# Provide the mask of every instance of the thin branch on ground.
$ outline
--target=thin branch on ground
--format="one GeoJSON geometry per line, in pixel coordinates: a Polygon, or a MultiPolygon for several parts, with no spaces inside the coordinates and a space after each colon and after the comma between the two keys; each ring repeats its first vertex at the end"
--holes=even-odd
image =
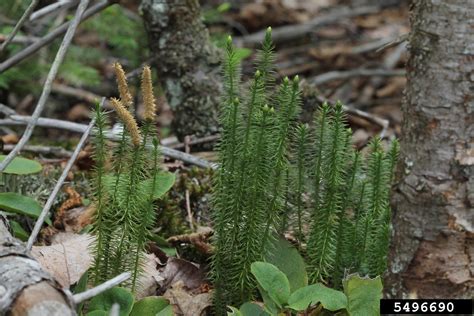
{"type": "MultiPolygon", "coordinates": [[[[36,52],[43,47],[51,43],[58,37],[62,35],[67,31],[70,26],[72,22],[66,22],[49,33],[36,42],[25,48],[0,64],[0,73],[2,73],[30,56],[36,52]]],[[[92,16],[108,7],[116,2],[115,0],[105,0],[96,4],[86,11],[84,13],[80,22],[84,21],[92,16]]]]}
{"type": "Polygon", "coordinates": [[[17,33],[29,17],[39,2],[39,0],[32,0],[30,4],[23,14],[14,28],[7,38],[0,47],[0,53],[4,51],[9,44],[14,38],[17,33]]]}
{"type": "MultiPolygon", "coordinates": [[[[161,146],[160,149],[162,154],[167,157],[204,168],[209,168],[216,169],[217,165],[206,160],[168,147],[161,146]]],[[[78,123],[70,122],[62,120],[46,118],[39,118],[36,125],[40,127],[61,129],[79,133],[83,133],[86,129],[87,125],[78,123]]],[[[27,124],[32,121],[31,116],[12,115],[7,119],[0,119],[0,125],[17,125],[21,126],[27,124]]],[[[120,141],[121,137],[119,134],[115,134],[111,132],[107,132],[105,136],[109,139],[115,141],[120,141]]],[[[152,145],[148,144],[147,147],[152,148],[152,145]]]]}
{"type": "MultiPolygon", "coordinates": [[[[278,27],[272,29],[272,41],[277,44],[282,42],[289,41],[302,37],[314,31],[318,27],[339,21],[344,18],[349,18],[357,16],[376,13],[380,11],[380,7],[376,6],[365,6],[357,8],[352,8],[346,7],[315,18],[305,23],[294,25],[290,25],[278,27]]],[[[252,34],[236,38],[235,41],[237,46],[255,46],[262,42],[265,35],[265,30],[263,30],[252,34]]]]}
{"type": "MultiPolygon", "coordinates": [[[[56,146],[52,146],[30,145],[25,145],[22,149],[22,151],[31,152],[36,154],[49,155],[53,155],[57,157],[63,158],[67,158],[72,156],[73,153],[61,147],[56,146]]],[[[6,153],[7,152],[11,151],[15,146],[16,145],[9,144],[5,144],[4,146],[3,144],[3,149],[6,153]]]]}
{"type": "Polygon", "coordinates": [[[62,10],[68,9],[76,5],[78,1],[76,0],[60,0],[44,7],[32,13],[30,17],[30,21],[33,21],[44,17],[62,10]]]}
{"type": "Polygon", "coordinates": [[[45,106],[47,100],[51,91],[51,87],[60,67],[77,28],[81,20],[81,18],[89,3],[89,0],[81,0],[76,11],[74,18],[69,26],[51,67],[47,77],[38,103],[32,115],[32,120],[28,125],[19,141],[11,152],[7,155],[2,163],[0,163],[0,171],[1,173],[18,154],[30,138],[34,130],[36,124],[45,106]]]}
{"type": "Polygon", "coordinates": [[[393,76],[405,76],[407,72],[403,69],[389,70],[391,69],[369,69],[361,68],[359,69],[355,69],[344,71],[332,71],[310,78],[308,78],[308,82],[314,85],[320,85],[331,81],[338,80],[344,80],[355,77],[372,76],[382,76],[386,77],[393,76]]]}
{"type": "MultiPolygon", "coordinates": [[[[380,136],[382,138],[384,137],[387,129],[388,129],[389,125],[389,121],[387,120],[367,112],[357,109],[353,106],[349,104],[347,105],[343,105],[343,108],[346,113],[362,118],[381,127],[382,129],[380,136]]],[[[335,102],[326,98],[322,96],[319,95],[316,97],[319,103],[323,103],[326,102],[332,104],[336,103],[335,102]]]]}
{"type": "Polygon", "coordinates": [[[131,277],[131,272],[125,272],[97,286],[93,288],[77,294],[73,295],[73,300],[76,305],[87,300],[92,298],[118,285],[131,277]]]}
{"type": "MultiPolygon", "coordinates": [[[[51,207],[55,200],[57,195],[59,192],[70,171],[83,147],[95,123],[95,119],[92,119],[83,135],[82,136],[73,153],[63,171],[48,199],[44,206],[29,238],[27,244],[27,249],[31,249],[43,224],[45,219],[49,212],[51,207]]],[[[102,102],[103,104],[105,97],[102,102]]]]}
{"type": "MultiPolygon", "coordinates": [[[[28,44],[28,45],[37,41],[41,38],[33,36],[26,36],[18,35],[10,41],[12,42],[10,43],[19,44],[28,44]]],[[[3,34],[0,34],[0,42],[5,42],[8,36],[3,34]]]]}
{"type": "Polygon", "coordinates": [[[15,110],[14,110],[11,108],[5,105],[0,103],[0,112],[1,112],[7,115],[12,115],[16,114],[15,110]]]}
{"type": "MultiPolygon", "coordinates": [[[[216,140],[220,139],[220,134],[217,134],[213,135],[205,136],[201,138],[193,139],[189,140],[188,145],[194,145],[218,141],[216,140]]],[[[178,143],[180,142],[177,143],[168,145],[168,147],[175,149],[181,149],[185,148],[185,144],[183,143],[178,143]]]]}

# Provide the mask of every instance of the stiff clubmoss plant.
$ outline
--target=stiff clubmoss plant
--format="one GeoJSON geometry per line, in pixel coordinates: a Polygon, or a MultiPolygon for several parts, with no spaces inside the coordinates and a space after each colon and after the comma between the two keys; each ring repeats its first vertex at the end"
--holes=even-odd
{"type": "Polygon", "coordinates": [[[227,305],[238,306],[256,295],[256,282],[251,272],[252,263],[263,259],[274,250],[271,245],[274,236],[284,233],[289,227],[296,231],[297,239],[306,256],[311,282],[321,282],[340,288],[344,276],[351,272],[374,276],[382,274],[385,270],[390,231],[389,191],[398,152],[398,144],[395,140],[387,153],[382,149],[381,140],[376,138],[370,143],[371,151],[366,158],[351,146],[351,130],[347,128],[345,114],[341,103],[321,105],[311,126],[297,124],[300,97],[298,77],[283,79],[280,86],[276,88],[273,67],[273,45],[271,39],[271,29],[268,30],[257,59],[256,71],[247,91],[241,88],[239,61],[229,36],[226,47],[227,58],[223,64],[225,92],[222,98],[222,137],[218,146],[220,167],[214,176],[213,215],[215,253],[212,259],[212,276],[215,287],[215,310],[218,315],[225,315],[227,305]]]}
{"type": "Polygon", "coordinates": [[[273,45],[271,39],[271,29],[268,29],[261,50],[258,55],[257,68],[249,89],[248,93],[241,94],[239,62],[229,36],[226,48],[227,58],[224,64],[225,90],[221,120],[223,128],[219,151],[221,167],[215,177],[215,191],[213,196],[215,237],[216,252],[213,259],[213,277],[216,287],[216,311],[223,315],[227,304],[236,304],[249,300],[253,295],[255,288],[255,281],[250,271],[251,263],[263,259],[267,248],[266,244],[279,224],[279,217],[283,203],[286,174],[289,167],[287,156],[289,136],[293,131],[298,110],[298,77],[292,80],[285,78],[275,97],[271,94],[274,82],[273,71],[273,45]]]}
{"type": "Polygon", "coordinates": [[[109,156],[109,143],[106,142],[105,135],[107,131],[107,114],[101,109],[97,107],[95,112],[96,122],[96,128],[94,142],[95,148],[94,152],[96,169],[95,184],[95,200],[96,210],[93,231],[96,237],[94,248],[95,259],[92,271],[95,283],[100,283],[124,271],[130,271],[132,275],[129,286],[135,291],[141,267],[144,250],[155,220],[154,201],[169,190],[174,181],[174,175],[160,170],[159,161],[159,149],[158,140],[153,130],[156,110],[151,79],[151,72],[148,66],[144,68],[142,78],[142,91],[145,108],[144,123],[141,131],[132,113],[133,107],[132,98],[128,88],[122,67],[116,63],[115,67],[120,95],[120,99],[111,98],[110,103],[118,118],[124,124],[124,130],[117,146],[109,156]]]}

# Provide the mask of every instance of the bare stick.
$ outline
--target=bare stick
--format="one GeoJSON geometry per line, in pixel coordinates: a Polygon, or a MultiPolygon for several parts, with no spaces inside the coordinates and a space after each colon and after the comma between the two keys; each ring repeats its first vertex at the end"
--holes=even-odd
{"type": "Polygon", "coordinates": [[[60,0],[60,1],[53,3],[42,8],[38,10],[31,14],[30,21],[35,21],[33,20],[39,19],[45,16],[59,11],[65,9],[72,7],[77,4],[78,0],[60,0]]]}
{"type": "MultiPolygon", "coordinates": [[[[379,12],[380,8],[376,6],[364,6],[366,7],[352,8],[344,8],[327,14],[322,16],[319,16],[305,23],[301,24],[284,26],[273,28],[272,33],[272,39],[275,44],[302,37],[314,31],[317,27],[340,21],[341,19],[379,12]]],[[[235,41],[237,46],[253,46],[261,43],[265,35],[265,30],[248,35],[236,38],[235,41]]]]}
{"type": "MultiPolygon", "coordinates": [[[[204,168],[217,168],[217,164],[213,163],[201,158],[170,148],[162,146],[160,149],[161,153],[165,156],[204,168]]],[[[62,129],[74,132],[82,133],[87,129],[87,125],[61,120],[46,118],[39,118],[36,125],[41,127],[62,129]]],[[[0,125],[24,125],[31,122],[32,118],[29,116],[11,115],[9,119],[0,119],[0,125]]],[[[120,135],[109,132],[108,131],[105,136],[111,140],[117,141],[121,139],[120,135]]],[[[152,145],[147,145],[147,147],[152,147],[152,145]]]]}
{"type": "MultiPolygon", "coordinates": [[[[359,110],[350,105],[343,105],[343,109],[346,113],[363,118],[368,121],[376,124],[383,128],[382,129],[380,136],[382,139],[385,135],[385,133],[389,126],[389,121],[385,119],[379,117],[370,113],[359,110]]],[[[321,103],[327,102],[330,103],[335,103],[330,100],[321,96],[317,96],[318,101],[321,103]]]]}
{"type": "MultiPolygon", "coordinates": [[[[50,155],[54,155],[58,157],[64,158],[72,156],[72,152],[68,151],[61,147],[55,146],[51,146],[29,145],[25,145],[22,150],[23,151],[32,152],[37,154],[50,155]]],[[[9,144],[5,144],[4,146],[3,144],[3,149],[6,153],[7,152],[11,151],[14,147],[14,145],[9,144]]]]}
{"type": "Polygon", "coordinates": [[[83,135],[82,136],[73,153],[63,171],[46,203],[45,204],[39,217],[28,240],[27,249],[31,249],[32,246],[42,226],[45,219],[48,214],[51,207],[55,200],[57,195],[63,184],[68,174],[75,162],[93,127],[95,123],[95,119],[92,119],[83,135]]]}
{"type": "Polygon", "coordinates": [[[0,47],[0,53],[4,51],[9,44],[23,25],[33,11],[36,6],[39,2],[39,0],[32,0],[30,4],[12,31],[7,38],[0,47]]]}
{"type": "Polygon", "coordinates": [[[75,304],[78,304],[91,298],[96,296],[105,291],[112,288],[117,285],[130,278],[131,277],[131,273],[129,272],[125,272],[95,287],[84,292],[73,295],[73,300],[75,304]]]}
{"type": "MultiPolygon", "coordinates": [[[[66,22],[43,37],[38,41],[34,43],[0,64],[0,73],[5,71],[30,56],[43,47],[47,45],[66,32],[71,24],[71,22],[66,22]]],[[[82,17],[81,22],[85,20],[106,8],[116,1],[109,0],[111,1],[105,0],[98,3],[94,6],[87,10],[82,17]]],[[[71,21],[75,23],[75,20],[71,21]]]]}
{"type": "Polygon", "coordinates": [[[354,69],[346,71],[332,71],[307,79],[311,84],[318,85],[329,82],[330,81],[347,79],[355,77],[370,76],[405,76],[406,72],[402,69],[397,70],[381,69],[366,69],[363,68],[359,69],[354,69]]]}
{"type": "MultiPolygon", "coordinates": [[[[85,130],[87,125],[55,119],[45,118],[39,118],[36,125],[40,127],[61,129],[79,133],[83,133],[85,130]]],[[[0,119],[0,125],[12,125],[21,126],[29,124],[32,120],[32,116],[11,115],[9,119],[0,119]]]]}
{"type": "Polygon", "coordinates": [[[120,312],[120,305],[118,303],[114,303],[111,308],[109,316],[119,316],[120,312]]]}
{"type": "Polygon", "coordinates": [[[35,110],[32,115],[32,120],[28,125],[18,143],[12,151],[7,155],[2,163],[0,163],[0,171],[1,173],[18,154],[22,148],[29,140],[33,132],[38,119],[42,112],[51,91],[51,87],[53,82],[56,77],[59,68],[63,60],[77,28],[81,20],[83,14],[87,7],[89,0],[81,0],[76,12],[75,16],[70,25],[59,48],[44,85],[43,90],[35,110]]]}
{"type": "MultiPolygon", "coordinates": [[[[39,37],[29,36],[24,36],[18,35],[10,41],[12,42],[10,43],[21,44],[30,44],[35,42],[39,40],[40,39],[39,37]]],[[[0,34],[0,42],[5,42],[8,37],[7,35],[0,34]]]]}

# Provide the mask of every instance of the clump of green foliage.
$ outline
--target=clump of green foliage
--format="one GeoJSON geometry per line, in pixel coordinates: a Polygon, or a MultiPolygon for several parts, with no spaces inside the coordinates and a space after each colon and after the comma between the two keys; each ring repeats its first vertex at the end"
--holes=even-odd
{"type": "MultiPolygon", "coordinates": [[[[120,60],[126,60],[128,65],[132,68],[138,67],[147,56],[146,34],[141,18],[131,18],[126,9],[118,4],[110,6],[99,13],[95,17],[83,22],[82,26],[86,32],[93,34],[93,40],[79,44],[73,43],[69,48],[65,59],[59,71],[58,77],[63,83],[78,87],[93,87],[99,85],[101,80],[101,74],[98,66],[105,52],[108,56],[120,60]],[[121,27],[111,27],[111,25],[118,25],[121,27]]],[[[18,65],[4,72],[0,78],[0,89],[6,89],[21,93],[39,93],[42,87],[38,83],[47,73],[49,69],[48,62],[38,62],[37,58],[24,60],[18,65]]],[[[27,2],[14,0],[2,0],[0,4],[0,11],[10,22],[0,26],[0,33],[9,35],[14,25],[29,4],[27,2]]],[[[55,26],[55,19],[49,18],[37,23],[37,36],[42,36],[55,26]]],[[[62,39],[57,39],[49,46],[43,49],[43,54],[40,59],[50,60],[54,57],[62,39]]],[[[11,43],[1,58],[15,55],[19,51],[25,48],[23,44],[11,43]]]]}
{"type": "Polygon", "coordinates": [[[94,184],[95,202],[96,208],[93,231],[97,239],[94,248],[95,259],[92,272],[95,283],[100,283],[124,271],[132,271],[130,286],[133,292],[136,287],[146,243],[155,220],[154,202],[170,189],[174,182],[174,175],[160,170],[158,140],[153,129],[155,117],[155,102],[152,89],[150,68],[145,67],[142,78],[142,90],[145,107],[144,124],[140,131],[132,113],[132,98],[128,90],[124,73],[120,65],[115,64],[117,78],[121,99],[111,99],[111,104],[125,127],[119,142],[110,155],[109,145],[106,141],[105,134],[107,130],[107,115],[101,108],[97,107],[95,112],[96,126],[94,142],[95,174],[94,184]],[[147,147],[153,147],[150,152],[147,147]]]}
{"type": "Polygon", "coordinates": [[[226,46],[227,57],[223,65],[225,84],[221,121],[222,125],[222,138],[218,147],[220,167],[214,178],[213,211],[215,252],[212,262],[212,276],[216,288],[215,301],[217,314],[224,314],[227,305],[237,306],[253,297],[257,285],[250,269],[253,262],[262,261],[272,249],[271,242],[276,233],[282,234],[287,230],[290,219],[297,217],[297,238],[302,246],[306,245],[306,257],[311,281],[324,283],[339,287],[345,274],[351,271],[373,276],[382,274],[385,270],[390,224],[389,190],[399,145],[395,140],[387,154],[382,148],[381,139],[375,138],[370,145],[370,153],[366,159],[351,146],[351,130],[347,128],[345,115],[341,102],[334,105],[323,104],[316,115],[312,127],[297,124],[300,97],[298,77],[291,79],[285,78],[279,87],[275,87],[273,71],[273,45],[271,39],[271,29],[268,29],[256,65],[257,70],[246,93],[241,89],[239,63],[230,36],[226,46]]]}
{"type": "Polygon", "coordinates": [[[222,312],[226,305],[246,301],[251,298],[256,285],[249,269],[252,263],[263,259],[268,241],[279,221],[279,215],[283,199],[284,180],[288,166],[287,152],[289,139],[298,111],[298,77],[291,80],[285,78],[275,97],[270,94],[274,86],[273,67],[273,47],[270,28],[264,40],[262,49],[258,55],[257,68],[248,93],[241,95],[239,61],[229,36],[226,47],[227,58],[224,65],[225,86],[224,105],[221,120],[223,127],[222,138],[219,148],[221,166],[215,177],[215,190],[213,198],[216,253],[213,262],[213,276],[216,287],[216,308],[222,312]]]}
{"type": "Polygon", "coordinates": [[[315,118],[315,130],[311,138],[315,150],[307,160],[312,162],[306,168],[310,176],[308,190],[312,195],[310,217],[311,225],[308,238],[307,252],[310,269],[310,278],[313,282],[322,281],[338,287],[345,273],[352,271],[375,276],[382,274],[386,268],[386,259],[389,243],[390,208],[389,203],[389,193],[393,170],[398,154],[398,142],[394,141],[389,151],[385,154],[379,137],[374,138],[369,145],[370,151],[366,160],[359,152],[354,150],[350,143],[351,131],[346,128],[346,122],[342,104],[338,103],[333,107],[323,103],[315,118]]]}

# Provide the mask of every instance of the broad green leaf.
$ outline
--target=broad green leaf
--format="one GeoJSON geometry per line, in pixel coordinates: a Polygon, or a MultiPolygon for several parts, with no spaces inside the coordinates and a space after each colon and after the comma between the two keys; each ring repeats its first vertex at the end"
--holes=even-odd
{"type": "Polygon", "coordinates": [[[174,316],[173,309],[172,305],[169,305],[156,314],[156,316],[174,316]]]}
{"type": "MultiPolygon", "coordinates": [[[[165,171],[160,171],[156,176],[155,189],[153,193],[153,199],[156,200],[162,197],[165,193],[169,191],[173,185],[175,181],[175,174],[165,171]]],[[[105,189],[109,192],[114,192],[115,188],[116,180],[116,176],[108,174],[103,177],[104,185],[105,189]]],[[[140,189],[144,194],[148,195],[151,190],[151,187],[153,183],[153,179],[150,178],[140,183],[140,189]]],[[[129,177],[127,173],[122,173],[119,179],[119,187],[122,188],[126,187],[128,184],[128,177],[129,177]]],[[[120,201],[122,203],[124,202],[120,201]]]]}
{"type": "Polygon", "coordinates": [[[277,267],[272,264],[264,262],[254,262],[251,266],[251,271],[254,276],[264,291],[268,293],[269,297],[280,307],[287,303],[287,301],[290,295],[290,285],[288,280],[284,273],[280,271],[277,267]]]}
{"type": "Polygon", "coordinates": [[[264,316],[268,315],[263,309],[262,307],[255,303],[249,302],[245,302],[247,303],[242,304],[240,308],[240,311],[243,316],[264,316]]]}
{"type": "MultiPolygon", "coordinates": [[[[155,188],[153,196],[154,200],[156,200],[162,197],[165,193],[169,191],[174,184],[175,182],[176,177],[174,173],[169,172],[165,171],[161,171],[156,175],[156,179],[155,188]]],[[[141,183],[143,187],[147,188],[146,192],[150,192],[151,187],[153,183],[153,179],[148,179],[141,183]]]]}
{"type": "Polygon", "coordinates": [[[382,293],[383,287],[381,279],[379,276],[373,279],[369,278],[363,278],[356,274],[351,274],[343,282],[344,291],[348,299],[348,305],[347,310],[350,316],[365,316],[380,315],[380,300],[382,297],[382,293]]]}
{"type": "MultiPolygon", "coordinates": [[[[40,172],[42,168],[41,164],[36,161],[21,157],[15,157],[2,173],[10,174],[23,175],[34,174],[40,172]]],[[[0,163],[5,159],[6,155],[0,155],[0,163]]]]}
{"type": "Polygon", "coordinates": [[[162,297],[156,296],[149,296],[151,297],[146,297],[135,303],[129,316],[155,315],[170,305],[169,304],[168,300],[162,297]]]}
{"type": "Polygon", "coordinates": [[[111,309],[114,303],[118,303],[120,306],[120,316],[128,316],[132,309],[133,305],[134,299],[130,291],[126,289],[118,287],[115,287],[100,294],[92,299],[89,306],[89,311],[97,311],[95,310],[110,312],[111,309]]]}
{"type": "Polygon", "coordinates": [[[13,232],[14,236],[15,237],[23,241],[27,241],[29,236],[28,232],[25,231],[21,225],[17,222],[13,220],[10,220],[10,226],[13,232]]]}
{"type": "Polygon", "coordinates": [[[347,307],[347,298],[345,294],[340,291],[335,290],[318,283],[313,285],[307,286],[299,289],[292,293],[288,301],[288,304],[291,309],[298,311],[304,311],[309,307],[319,303],[326,309],[330,311],[336,311],[347,307]]]}
{"type": "Polygon", "coordinates": [[[258,289],[262,297],[264,304],[264,311],[270,315],[277,315],[280,309],[274,301],[274,300],[269,297],[268,293],[264,290],[262,288],[259,284],[258,287],[257,285],[258,289]]]}
{"type": "Polygon", "coordinates": [[[288,241],[279,237],[274,239],[268,247],[271,247],[266,257],[266,262],[272,263],[286,275],[290,283],[291,292],[308,285],[308,278],[306,270],[306,266],[304,260],[296,248],[291,245],[288,241]]]}
{"type": "MultiPolygon", "coordinates": [[[[34,199],[17,193],[9,192],[0,193],[0,209],[7,212],[19,214],[28,216],[34,218],[38,218],[42,210],[42,208],[38,202],[34,199]]],[[[51,224],[50,219],[46,219],[46,223],[51,224]]]]}
{"type": "Polygon", "coordinates": [[[227,316],[244,316],[239,309],[236,308],[231,306],[227,306],[229,307],[227,308],[231,310],[227,312],[227,316]]]}

